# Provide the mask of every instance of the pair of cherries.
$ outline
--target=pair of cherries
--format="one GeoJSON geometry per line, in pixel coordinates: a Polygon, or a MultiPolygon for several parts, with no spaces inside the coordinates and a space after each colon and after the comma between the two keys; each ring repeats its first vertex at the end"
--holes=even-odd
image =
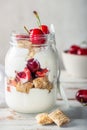
{"type": "Polygon", "coordinates": [[[87,48],[83,48],[79,46],[75,45],[73,45],[69,48],[68,53],[72,54],[83,55],[87,55],[87,48]]]}
{"type": "Polygon", "coordinates": [[[46,41],[46,34],[49,34],[49,29],[47,25],[42,25],[38,28],[35,28],[28,31],[29,35],[25,35],[21,34],[16,35],[16,38],[19,39],[29,39],[29,41],[33,44],[44,44],[46,41]]]}
{"type": "Polygon", "coordinates": [[[25,30],[27,31],[28,35],[17,35],[16,37],[20,39],[20,38],[24,39],[25,38],[29,38],[29,41],[33,44],[44,44],[46,41],[47,40],[46,35],[50,33],[49,29],[47,25],[42,25],[38,14],[37,11],[33,11],[34,14],[38,21],[37,21],[39,25],[38,24],[39,27],[38,28],[34,28],[29,30],[24,26],[25,30]]]}
{"type": "Polygon", "coordinates": [[[49,34],[49,29],[47,25],[42,25],[41,22],[40,18],[37,12],[38,11],[33,11],[34,14],[38,21],[37,21],[39,25],[39,28],[36,28],[32,29],[29,31],[30,41],[35,44],[42,44],[46,42],[46,36],[44,35],[49,34]]]}
{"type": "Polygon", "coordinates": [[[46,41],[46,34],[49,34],[49,30],[47,25],[42,25],[38,28],[35,28],[29,31],[31,32],[29,32],[30,42],[32,42],[34,44],[44,44],[46,41]]]}

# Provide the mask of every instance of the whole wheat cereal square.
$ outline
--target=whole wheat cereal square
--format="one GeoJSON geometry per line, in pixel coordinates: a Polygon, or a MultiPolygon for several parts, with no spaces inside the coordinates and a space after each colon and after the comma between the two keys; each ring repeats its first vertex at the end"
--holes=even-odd
{"type": "Polygon", "coordinates": [[[29,82],[27,82],[23,84],[19,82],[16,86],[16,90],[20,92],[27,93],[29,93],[30,89],[33,88],[33,83],[29,82]]]}
{"type": "Polygon", "coordinates": [[[61,110],[58,109],[54,111],[48,115],[53,121],[53,122],[59,126],[63,126],[61,125],[68,123],[70,121],[69,117],[64,114],[61,110]]]}
{"type": "Polygon", "coordinates": [[[35,88],[43,89],[47,89],[46,88],[48,84],[48,80],[47,77],[41,77],[37,78],[33,80],[33,85],[34,83],[35,88]]]}
{"type": "Polygon", "coordinates": [[[30,42],[28,41],[30,40],[17,40],[18,46],[21,47],[26,48],[30,48],[30,47],[32,43],[30,42]]]}
{"type": "Polygon", "coordinates": [[[41,124],[42,125],[52,124],[54,122],[48,117],[48,113],[40,113],[42,114],[38,114],[36,117],[37,123],[41,124]]]}

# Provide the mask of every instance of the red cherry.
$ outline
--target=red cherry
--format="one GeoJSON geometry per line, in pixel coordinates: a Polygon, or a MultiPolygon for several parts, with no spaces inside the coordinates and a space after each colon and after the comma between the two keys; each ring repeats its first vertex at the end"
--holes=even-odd
{"type": "Polygon", "coordinates": [[[49,34],[49,29],[47,25],[42,25],[41,22],[39,15],[37,11],[33,11],[34,14],[38,21],[39,26],[44,33],[45,34],[49,34]]]}
{"type": "Polygon", "coordinates": [[[31,78],[31,73],[29,69],[27,67],[23,69],[25,70],[21,72],[16,72],[16,81],[21,81],[22,83],[29,82],[27,81],[31,80],[32,76],[31,78]]]}
{"type": "Polygon", "coordinates": [[[68,53],[73,54],[77,54],[77,52],[80,47],[76,45],[72,45],[68,51],[68,53]]]}
{"type": "Polygon", "coordinates": [[[42,77],[46,76],[46,75],[48,71],[48,69],[44,68],[46,69],[40,69],[40,70],[36,72],[36,77],[42,77]]]}
{"type": "Polygon", "coordinates": [[[87,55],[87,48],[79,48],[77,52],[78,55],[87,55]]]}
{"type": "Polygon", "coordinates": [[[21,78],[25,78],[26,76],[25,72],[19,72],[17,75],[21,78]]]}
{"type": "Polygon", "coordinates": [[[39,70],[40,68],[40,64],[36,59],[32,58],[33,59],[29,59],[27,62],[27,66],[31,72],[35,72],[39,70]]]}
{"type": "Polygon", "coordinates": [[[40,27],[42,31],[46,34],[49,34],[50,33],[49,29],[47,25],[41,25],[40,27]]]}
{"type": "Polygon", "coordinates": [[[35,28],[31,30],[30,33],[30,41],[34,44],[44,44],[46,42],[46,38],[44,34],[41,29],[35,28]]]}
{"type": "Polygon", "coordinates": [[[28,80],[31,80],[32,78],[30,70],[26,67],[24,69],[25,74],[26,72],[26,77],[24,77],[28,80]]]}
{"type": "Polygon", "coordinates": [[[87,104],[87,90],[85,89],[83,90],[78,90],[76,94],[76,97],[77,101],[78,101],[83,104],[87,104]]]}

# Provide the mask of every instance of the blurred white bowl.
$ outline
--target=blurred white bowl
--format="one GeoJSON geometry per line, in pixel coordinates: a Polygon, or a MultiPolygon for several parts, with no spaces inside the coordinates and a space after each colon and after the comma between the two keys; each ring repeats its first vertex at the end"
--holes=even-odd
{"type": "Polygon", "coordinates": [[[63,63],[65,68],[68,73],[74,76],[80,77],[83,78],[87,78],[87,55],[80,55],[70,54],[66,52],[68,51],[63,51],[62,54],[63,63]]]}

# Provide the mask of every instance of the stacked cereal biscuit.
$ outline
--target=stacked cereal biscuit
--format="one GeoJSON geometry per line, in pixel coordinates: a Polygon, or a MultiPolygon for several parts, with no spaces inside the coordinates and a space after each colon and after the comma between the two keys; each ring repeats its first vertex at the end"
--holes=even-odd
{"type": "Polygon", "coordinates": [[[54,111],[49,114],[47,113],[42,113],[37,115],[36,118],[37,122],[42,125],[45,125],[54,123],[58,125],[58,126],[62,126],[64,124],[68,123],[70,121],[69,117],[64,114],[61,110],[58,109],[54,111]]]}

